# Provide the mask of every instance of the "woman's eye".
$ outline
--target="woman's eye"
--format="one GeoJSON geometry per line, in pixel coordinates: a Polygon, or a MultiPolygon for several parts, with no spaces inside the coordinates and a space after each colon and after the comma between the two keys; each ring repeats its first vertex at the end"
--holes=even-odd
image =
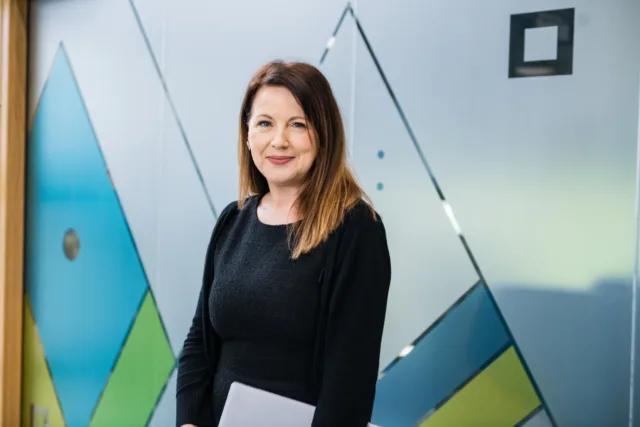
{"type": "Polygon", "coordinates": [[[296,128],[304,128],[306,127],[304,123],[299,122],[295,122],[291,125],[296,128]]]}
{"type": "Polygon", "coordinates": [[[271,124],[267,121],[264,120],[260,121],[257,123],[258,128],[259,127],[266,127],[270,125],[271,124]]]}

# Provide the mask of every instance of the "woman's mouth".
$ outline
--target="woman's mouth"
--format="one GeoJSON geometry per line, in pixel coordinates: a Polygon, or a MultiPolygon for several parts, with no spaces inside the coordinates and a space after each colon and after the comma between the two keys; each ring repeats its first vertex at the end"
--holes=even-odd
{"type": "Polygon", "coordinates": [[[293,159],[293,157],[287,156],[269,156],[268,159],[272,164],[277,165],[283,165],[287,163],[293,159]]]}

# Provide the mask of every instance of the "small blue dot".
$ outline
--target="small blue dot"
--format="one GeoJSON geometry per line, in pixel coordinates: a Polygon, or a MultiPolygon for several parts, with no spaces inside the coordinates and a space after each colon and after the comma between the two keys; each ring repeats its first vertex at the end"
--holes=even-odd
{"type": "Polygon", "coordinates": [[[377,154],[378,158],[381,159],[383,158],[385,154],[383,150],[379,150],[377,154]]]}
{"type": "Polygon", "coordinates": [[[382,191],[384,187],[383,182],[382,184],[381,182],[377,184],[377,190],[382,191]]]}

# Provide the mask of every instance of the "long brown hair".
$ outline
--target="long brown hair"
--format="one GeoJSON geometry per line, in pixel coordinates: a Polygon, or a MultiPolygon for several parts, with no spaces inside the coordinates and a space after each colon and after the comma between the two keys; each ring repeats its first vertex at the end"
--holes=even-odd
{"type": "MultiPolygon", "coordinates": [[[[263,65],[249,82],[240,112],[238,145],[239,177],[239,208],[243,207],[247,197],[255,195],[262,196],[269,191],[267,180],[259,171],[253,162],[247,145],[248,133],[248,124],[255,95],[262,86],[280,86],[288,89],[299,103],[305,114],[316,149],[317,155],[296,202],[296,207],[301,220],[290,225],[290,239],[293,260],[312,250],[327,239],[332,232],[340,226],[348,210],[363,199],[372,207],[371,202],[357,182],[347,163],[346,139],[344,127],[339,108],[327,79],[317,68],[307,63],[276,60],[263,65]]],[[[371,207],[372,215],[376,214],[371,207]]]]}

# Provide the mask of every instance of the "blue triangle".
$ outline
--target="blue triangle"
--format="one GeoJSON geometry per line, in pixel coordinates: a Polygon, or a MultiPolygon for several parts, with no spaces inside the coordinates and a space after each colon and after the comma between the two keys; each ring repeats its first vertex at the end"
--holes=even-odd
{"type": "Polygon", "coordinates": [[[66,53],[62,45],[58,51],[38,105],[28,144],[27,244],[26,286],[54,384],[68,427],[87,426],[148,287],[146,276],[116,192],[112,185],[104,159],[66,53]],[[80,242],[77,256],[68,258],[63,249],[63,239],[68,230],[74,230],[80,242]]]}

